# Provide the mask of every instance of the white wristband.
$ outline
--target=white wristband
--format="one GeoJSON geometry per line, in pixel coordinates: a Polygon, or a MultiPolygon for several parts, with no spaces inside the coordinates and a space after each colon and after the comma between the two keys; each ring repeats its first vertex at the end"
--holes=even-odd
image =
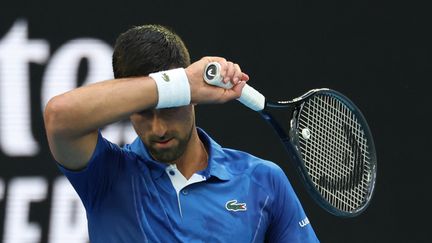
{"type": "Polygon", "coordinates": [[[182,68],[175,69],[153,73],[148,75],[155,80],[157,86],[158,94],[158,101],[156,109],[174,107],[182,106],[190,104],[191,99],[190,88],[189,82],[185,70],[182,68]]]}

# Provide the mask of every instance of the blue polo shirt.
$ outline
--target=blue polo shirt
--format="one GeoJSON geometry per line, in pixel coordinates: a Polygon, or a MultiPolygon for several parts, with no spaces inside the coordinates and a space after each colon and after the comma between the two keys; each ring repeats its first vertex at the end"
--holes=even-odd
{"type": "Polygon", "coordinates": [[[209,151],[208,168],[198,172],[187,181],[174,166],[154,161],[139,138],[122,148],[108,141],[99,133],[97,145],[88,166],[79,172],[71,171],[59,166],[74,187],[82,201],[87,213],[89,235],[91,243],[178,242],[303,242],[319,242],[294,191],[283,171],[275,164],[240,151],[223,148],[214,141],[202,130],[198,128],[199,136],[209,151]]]}

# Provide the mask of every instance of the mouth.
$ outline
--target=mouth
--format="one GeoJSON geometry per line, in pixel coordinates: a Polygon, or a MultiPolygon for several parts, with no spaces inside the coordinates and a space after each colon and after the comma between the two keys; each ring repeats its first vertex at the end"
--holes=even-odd
{"type": "Polygon", "coordinates": [[[168,148],[172,146],[174,142],[174,139],[173,138],[169,138],[169,139],[154,141],[153,142],[153,143],[155,147],[155,148],[160,149],[164,149],[168,148]]]}

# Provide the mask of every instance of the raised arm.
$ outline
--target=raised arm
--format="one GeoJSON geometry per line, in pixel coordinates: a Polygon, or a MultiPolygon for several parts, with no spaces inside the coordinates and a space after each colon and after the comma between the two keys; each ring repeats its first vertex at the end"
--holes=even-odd
{"type": "MultiPolygon", "coordinates": [[[[77,170],[85,168],[97,144],[98,129],[108,124],[128,118],[131,114],[156,107],[159,100],[158,87],[152,77],[135,77],[131,78],[116,79],[98,82],[87,86],[83,86],[52,98],[46,106],[44,114],[45,127],[50,149],[55,159],[67,169],[77,170]]],[[[244,84],[250,78],[241,71],[239,66],[219,57],[205,57],[187,67],[185,71],[190,86],[191,104],[208,103],[222,103],[239,97],[244,84]],[[203,72],[206,64],[215,60],[221,64],[221,72],[226,82],[231,81],[235,86],[229,90],[207,85],[203,79],[203,72]]]]}

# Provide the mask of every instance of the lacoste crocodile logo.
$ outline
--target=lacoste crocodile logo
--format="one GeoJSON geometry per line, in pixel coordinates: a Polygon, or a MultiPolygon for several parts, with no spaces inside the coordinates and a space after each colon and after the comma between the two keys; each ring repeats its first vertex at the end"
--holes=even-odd
{"type": "Polygon", "coordinates": [[[170,80],[169,76],[165,73],[162,74],[162,79],[167,82],[171,81],[170,80]]]}
{"type": "Polygon", "coordinates": [[[225,206],[228,211],[235,211],[233,212],[240,211],[245,211],[247,210],[246,203],[238,203],[237,200],[230,200],[229,202],[228,200],[225,206]]]}

